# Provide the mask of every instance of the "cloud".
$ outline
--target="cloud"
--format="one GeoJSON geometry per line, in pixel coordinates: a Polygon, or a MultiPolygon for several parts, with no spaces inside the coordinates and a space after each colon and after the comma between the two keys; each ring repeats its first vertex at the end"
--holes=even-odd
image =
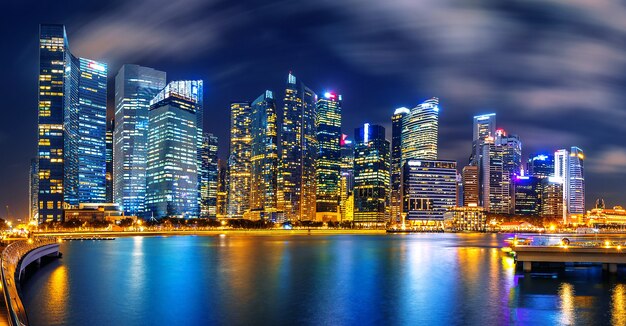
{"type": "Polygon", "coordinates": [[[626,149],[619,147],[609,147],[596,154],[595,152],[596,157],[591,157],[587,156],[588,164],[585,164],[587,168],[595,173],[602,174],[615,174],[622,175],[626,169],[626,149]]]}

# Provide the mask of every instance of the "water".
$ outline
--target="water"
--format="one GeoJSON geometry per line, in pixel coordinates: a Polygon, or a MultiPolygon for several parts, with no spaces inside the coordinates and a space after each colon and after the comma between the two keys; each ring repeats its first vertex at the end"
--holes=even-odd
{"type": "Polygon", "coordinates": [[[320,325],[491,325],[514,324],[547,325],[570,324],[603,324],[626,325],[626,271],[620,270],[619,276],[604,275],[599,268],[570,268],[556,279],[523,277],[523,273],[516,275],[512,260],[501,254],[499,248],[507,236],[487,234],[412,234],[369,236],[356,235],[326,236],[217,236],[131,237],[108,241],[66,242],[60,246],[64,256],[40,269],[23,287],[24,302],[32,325],[282,325],[287,324],[320,325]]]}

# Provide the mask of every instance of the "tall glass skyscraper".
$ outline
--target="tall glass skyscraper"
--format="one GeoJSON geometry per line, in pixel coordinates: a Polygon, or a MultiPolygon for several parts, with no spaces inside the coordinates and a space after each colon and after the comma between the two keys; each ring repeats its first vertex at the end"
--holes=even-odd
{"type": "Polygon", "coordinates": [[[392,117],[392,131],[391,154],[391,183],[390,206],[390,218],[392,223],[397,223],[401,221],[402,203],[402,195],[401,191],[402,181],[401,177],[402,167],[402,141],[403,121],[410,112],[408,108],[403,107],[396,109],[392,117]]]}
{"type": "Polygon", "coordinates": [[[480,156],[481,160],[480,170],[481,178],[481,204],[488,212],[492,213],[509,214],[512,207],[511,180],[511,174],[505,169],[504,162],[505,147],[499,145],[492,139],[487,139],[481,145],[483,152],[480,156]]]}
{"type": "Polygon", "coordinates": [[[146,208],[150,215],[159,218],[170,216],[186,218],[199,217],[198,159],[197,123],[196,111],[200,98],[202,83],[198,81],[172,81],[162,91],[158,93],[150,103],[148,137],[146,208]]]}
{"type": "Polygon", "coordinates": [[[62,220],[63,208],[81,203],[104,202],[106,198],[106,153],[105,137],[106,133],[106,85],[107,69],[106,64],[87,59],[75,57],[70,51],[64,25],[47,24],[40,26],[39,49],[39,59],[38,150],[39,202],[40,222],[62,220]]]}
{"type": "Polygon", "coordinates": [[[497,146],[502,146],[504,151],[503,156],[503,166],[504,170],[508,172],[511,176],[516,175],[520,175],[522,167],[522,143],[520,139],[517,135],[508,135],[503,129],[497,129],[496,134],[495,141],[497,146]]]}
{"type": "Polygon", "coordinates": [[[496,113],[489,113],[491,114],[486,114],[474,116],[473,121],[473,132],[472,153],[470,156],[470,165],[478,166],[480,163],[480,157],[483,151],[482,146],[487,138],[491,137],[494,138],[496,131],[496,113]]]}
{"type": "Polygon", "coordinates": [[[280,163],[278,181],[278,209],[284,212],[286,220],[315,220],[315,163],[318,151],[316,120],[316,105],[317,95],[302,83],[296,80],[295,76],[289,73],[284,100],[283,119],[281,129],[281,144],[280,163]]]}
{"type": "Polygon", "coordinates": [[[390,188],[390,144],[385,138],[385,131],[384,127],[377,125],[364,124],[364,127],[355,129],[354,174],[355,181],[354,190],[354,206],[353,210],[354,222],[366,226],[382,226],[386,223],[388,192],[390,188]]]}
{"type": "Polygon", "coordinates": [[[341,150],[341,163],[340,186],[340,207],[341,221],[348,220],[348,207],[354,204],[347,201],[353,201],[352,193],[354,186],[354,142],[348,139],[347,135],[343,134],[340,142],[341,150]]]}
{"type": "Polygon", "coordinates": [[[403,205],[403,210],[406,214],[406,220],[413,224],[427,225],[431,223],[439,224],[443,222],[444,214],[448,209],[455,206],[457,198],[456,165],[456,161],[430,160],[409,160],[404,164],[403,179],[404,186],[403,205]]]}
{"type": "Polygon", "coordinates": [[[563,217],[565,224],[569,221],[566,219],[572,215],[581,215],[585,213],[585,191],[584,168],[584,161],[585,157],[582,149],[574,146],[570,150],[564,149],[557,150],[554,155],[555,159],[554,169],[554,175],[557,180],[562,180],[563,186],[563,217]]]}
{"type": "Polygon", "coordinates": [[[251,132],[252,112],[251,102],[232,102],[230,108],[231,112],[230,135],[230,154],[228,159],[229,173],[227,209],[228,218],[242,218],[245,212],[249,210],[250,206],[251,166],[251,148],[252,136],[251,132]]]}
{"type": "Polygon", "coordinates": [[[202,165],[203,167],[200,180],[200,217],[216,218],[217,187],[218,179],[218,138],[210,133],[204,133],[202,145],[202,165]]]}
{"type": "MultiPolygon", "coordinates": [[[[250,210],[259,214],[258,218],[272,218],[271,215],[277,211],[277,187],[278,165],[277,122],[276,107],[272,91],[267,90],[252,103],[251,126],[251,176],[250,199],[250,210]]],[[[256,219],[256,216],[251,216],[252,219],[256,219]]]]}
{"type": "Polygon", "coordinates": [[[126,215],[142,215],[145,210],[146,176],[147,143],[150,101],[166,86],[166,73],[155,69],[137,65],[125,64],[119,71],[115,80],[115,115],[113,172],[114,188],[113,194],[114,202],[120,205],[126,215]]]}
{"type": "Polygon", "coordinates": [[[106,203],[113,203],[113,144],[114,122],[114,118],[107,123],[106,138],[106,203]]]}
{"type": "Polygon", "coordinates": [[[527,165],[527,175],[532,176],[539,178],[547,178],[554,175],[554,154],[530,154],[527,165]]]}
{"type": "Polygon", "coordinates": [[[340,144],[341,134],[341,106],[342,96],[331,92],[326,92],[323,97],[317,101],[317,137],[319,145],[319,154],[317,159],[316,180],[317,178],[316,220],[323,221],[338,221],[340,218],[340,186],[341,152],[340,144]]]}
{"type": "Polygon", "coordinates": [[[437,98],[431,98],[418,105],[403,117],[402,128],[402,161],[405,162],[410,159],[436,160],[438,152],[438,130],[439,102],[437,98]]]}

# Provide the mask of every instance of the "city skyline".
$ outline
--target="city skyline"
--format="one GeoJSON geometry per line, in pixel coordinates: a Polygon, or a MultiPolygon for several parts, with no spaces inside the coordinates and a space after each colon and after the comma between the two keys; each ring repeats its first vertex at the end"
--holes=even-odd
{"type": "MultiPolygon", "coordinates": [[[[620,192],[624,176],[621,172],[624,149],[619,140],[624,131],[611,121],[619,121],[602,101],[592,102],[582,100],[576,116],[568,120],[569,116],[558,109],[559,104],[571,104],[572,99],[562,99],[555,90],[554,103],[548,100],[539,105],[532,96],[518,103],[510,103],[511,98],[504,93],[505,100],[500,100],[491,95],[477,100],[477,96],[465,94],[463,104],[459,104],[461,99],[449,90],[406,82],[403,71],[383,76],[362,66],[354,67],[358,62],[339,57],[331,51],[328,59],[309,62],[300,57],[307,57],[307,51],[279,64],[262,56],[256,59],[273,63],[263,68],[254,67],[249,71],[239,70],[227,76],[226,68],[231,67],[224,58],[206,64],[205,60],[234,47],[220,42],[222,49],[193,55],[191,61],[178,61],[173,53],[167,51],[154,57],[128,46],[116,52],[106,48],[98,48],[92,39],[98,39],[97,24],[77,25],[71,16],[43,5],[49,15],[44,17],[43,12],[34,14],[16,25],[18,32],[10,36],[9,43],[16,46],[20,70],[16,70],[14,85],[3,89],[15,89],[15,94],[8,94],[8,100],[11,105],[22,109],[7,113],[7,119],[2,124],[0,142],[12,155],[4,164],[2,176],[9,186],[1,192],[2,204],[10,206],[12,215],[26,215],[28,208],[28,161],[35,155],[34,116],[36,109],[36,41],[37,27],[40,22],[52,21],[66,24],[73,54],[82,57],[89,57],[108,64],[109,116],[112,109],[111,93],[113,73],[119,70],[122,63],[135,63],[168,72],[174,79],[202,79],[207,81],[205,103],[207,114],[216,118],[205,123],[205,131],[215,133],[220,140],[220,158],[226,159],[227,130],[219,125],[227,125],[229,111],[227,102],[241,98],[247,98],[268,88],[279,94],[284,87],[284,77],[290,69],[315,90],[336,89],[344,96],[342,132],[348,134],[364,121],[385,126],[390,141],[391,124],[389,117],[397,107],[413,105],[433,96],[439,97],[442,109],[440,119],[440,158],[457,160],[459,170],[467,160],[471,116],[492,112],[498,113],[498,127],[519,135],[524,143],[524,163],[529,152],[551,153],[560,148],[575,146],[584,149],[586,157],[586,206],[590,208],[597,197],[603,197],[609,206],[623,204],[626,200],[620,192]],[[243,75],[251,77],[247,80],[237,82],[243,75]],[[522,103],[530,107],[528,114],[522,112],[526,110],[522,103]],[[23,194],[14,199],[14,192],[23,194]],[[546,110],[537,112],[537,106],[546,110]],[[268,82],[259,82],[261,77],[268,82]]],[[[405,70],[432,71],[432,65],[413,65],[405,63],[405,70]]],[[[275,48],[272,53],[280,53],[282,37],[290,38],[281,34],[270,48],[275,48]]],[[[107,8],[100,7],[93,10],[106,18],[107,8]]],[[[555,24],[559,23],[557,18],[549,16],[545,20],[555,24]]],[[[443,75],[439,78],[453,78],[455,74],[443,75]]],[[[318,17],[313,13],[306,13],[311,17],[318,17]]],[[[562,23],[582,24],[570,21],[562,23]]],[[[16,7],[21,4],[9,4],[16,7]]]]}

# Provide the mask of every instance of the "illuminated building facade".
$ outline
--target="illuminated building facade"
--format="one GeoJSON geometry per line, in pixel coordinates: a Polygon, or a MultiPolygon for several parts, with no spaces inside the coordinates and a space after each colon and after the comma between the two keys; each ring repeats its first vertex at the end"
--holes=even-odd
{"type": "Polygon", "coordinates": [[[289,73],[284,100],[283,119],[281,129],[281,143],[280,164],[278,180],[278,204],[279,210],[284,212],[286,220],[315,220],[316,185],[315,170],[315,164],[318,152],[316,120],[316,107],[317,95],[301,82],[297,81],[295,76],[289,73]]]}
{"type": "Polygon", "coordinates": [[[446,230],[457,232],[463,231],[478,232],[485,232],[487,225],[487,219],[484,208],[480,207],[470,207],[466,206],[464,207],[451,207],[444,215],[446,230]]]}
{"type": "Polygon", "coordinates": [[[495,141],[496,145],[503,147],[503,167],[504,171],[508,173],[512,177],[516,175],[520,175],[522,168],[522,143],[520,139],[517,135],[508,135],[503,129],[497,129],[496,134],[495,141]]]}
{"type": "Polygon", "coordinates": [[[227,202],[228,198],[228,166],[224,160],[218,159],[217,189],[216,192],[216,218],[220,219],[228,216],[227,208],[228,208],[227,202]]]}
{"type": "Polygon", "coordinates": [[[437,98],[431,98],[418,105],[403,117],[402,126],[402,132],[401,153],[403,162],[412,159],[436,160],[438,151],[438,131],[439,101],[437,98]]]}
{"type": "Polygon", "coordinates": [[[579,216],[585,213],[585,197],[584,162],[585,157],[583,151],[577,147],[571,147],[571,150],[563,149],[557,150],[554,155],[555,159],[555,163],[554,176],[563,181],[563,216],[565,223],[568,216],[575,215],[579,216]]]}
{"type": "Polygon", "coordinates": [[[529,157],[527,165],[527,175],[539,178],[547,178],[554,175],[555,165],[554,154],[534,154],[529,157]]]}
{"type": "Polygon", "coordinates": [[[392,116],[392,131],[391,154],[391,182],[390,205],[390,218],[391,222],[399,222],[401,218],[402,195],[401,190],[402,181],[401,177],[402,167],[402,142],[403,120],[410,112],[409,108],[402,107],[395,110],[392,116]]]}
{"type": "Polygon", "coordinates": [[[195,81],[172,81],[162,91],[158,93],[150,103],[148,138],[146,208],[151,216],[158,218],[170,216],[186,218],[194,218],[199,216],[198,165],[197,155],[198,151],[196,110],[199,102],[199,93],[198,88],[202,84],[195,81]]]}
{"type": "Polygon", "coordinates": [[[30,201],[29,206],[29,221],[37,221],[38,215],[38,188],[39,184],[38,175],[38,159],[31,159],[30,165],[29,176],[29,197],[30,201]]]}
{"type": "Polygon", "coordinates": [[[480,200],[479,172],[478,166],[473,166],[465,166],[462,170],[463,197],[463,206],[479,206],[480,200]]]}
{"type": "Polygon", "coordinates": [[[341,150],[340,145],[341,135],[341,106],[342,96],[331,92],[326,92],[322,98],[318,99],[317,104],[317,136],[319,149],[316,166],[316,178],[317,182],[316,197],[316,220],[325,221],[338,221],[340,218],[340,184],[341,162],[341,150]]]}
{"type": "Polygon", "coordinates": [[[425,221],[443,221],[444,214],[448,209],[456,206],[457,187],[456,180],[456,162],[444,160],[409,160],[404,163],[403,172],[403,211],[405,215],[405,222],[412,224],[418,221],[420,225],[425,221]]]}
{"type": "Polygon", "coordinates": [[[341,149],[340,191],[340,209],[341,221],[346,220],[348,215],[348,206],[353,204],[352,194],[354,187],[354,142],[348,139],[348,135],[342,134],[340,143],[341,149]]]}
{"type": "Polygon", "coordinates": [[[515,176],[514,183],[514,214],[517,215],[530,216],[537,217],[541,215],[541,179],[533,176],[515,176]]]}
{"type": "Polygon", "coordinates": [[[481,161],[480,169],[481,179],[481,204],[488,212],[492,213],[507,214],[511,213],[512,204],[510,188],[511,184],[511,176],[505,168],[504,161],[505,147],[497,145],[492,139],[486,139],[482,145],[483,152],[480,157],[481,161]]]}
{"type": "Polygon", "coordinates": [[[261,218],[272,218],[268,215],[277,212],[277,187],[278,165],[277,128],[277,119],[275,102],[271,91],[266,91],[252,103],[251,124],[251,173],[250,196],[250,210],[259,213],[261,218]]]}
{"type": "Polygon", "coordinates": [[[472,153],[470,157],[470,165],[479,166],[482,153],[483,153],[482,146],[484,144],[485,140],[491,137],[495,137],[496,133],[496,113],[491,113],[482,115],[474,116],[473,121],[473,132],[472,153]]]}
{"type": "Polygon", "coordinates": [[[541,217],[548,218],[562,218],[563,214],[563,182],[561,178],[553,177],[541,178],[541,217]]]}
{"type": "Polygon", "coordinates": [[[362,128],[356,128],[355,133],[354,168],[354,195],[353,222],[367,226],[382,226],[386,223],[388,194],[390,187],[390,144],[385,138],[385,131],[384,127],[377,125],[371,125],[366,123],[362,128]]]}
{"type": "Polygon", "coordinates": [[[114,120],[110,120],[107,124],[106,137],[106,203],[113,203],[113,140],[114,124],[114,120]]]}
{"type": "Polygon", "coordinates": [[[228,160],[228,188],[227,213],[229,218],[242,218],[244,213],[250,209],[251,165],[251,145],[252,137],[251,130],[252,108],[250,102],[233,102],[230,107],[231,111],[230,138],[230,154],[228,160]]]}
{"type": "Polygon", "coordinates": [[[137,216],[142,215],[145,211],[147,146],[150,101],[166,86],[166,73],[152,68],[137,65],[127,64],[121,67],[115,78],[115,125],[113,137],[113,201],[120,206],[126,215],[137,216]]]}
{"type": "Polygon", "coordinates": [[[203,133],[203,140],[201,149],[202,153],[202,168],[200,178],[200,216],[207,218],[215,218],[217,213],[216,209],[218,180],[218,138],[210,133],[203,133]]]}

